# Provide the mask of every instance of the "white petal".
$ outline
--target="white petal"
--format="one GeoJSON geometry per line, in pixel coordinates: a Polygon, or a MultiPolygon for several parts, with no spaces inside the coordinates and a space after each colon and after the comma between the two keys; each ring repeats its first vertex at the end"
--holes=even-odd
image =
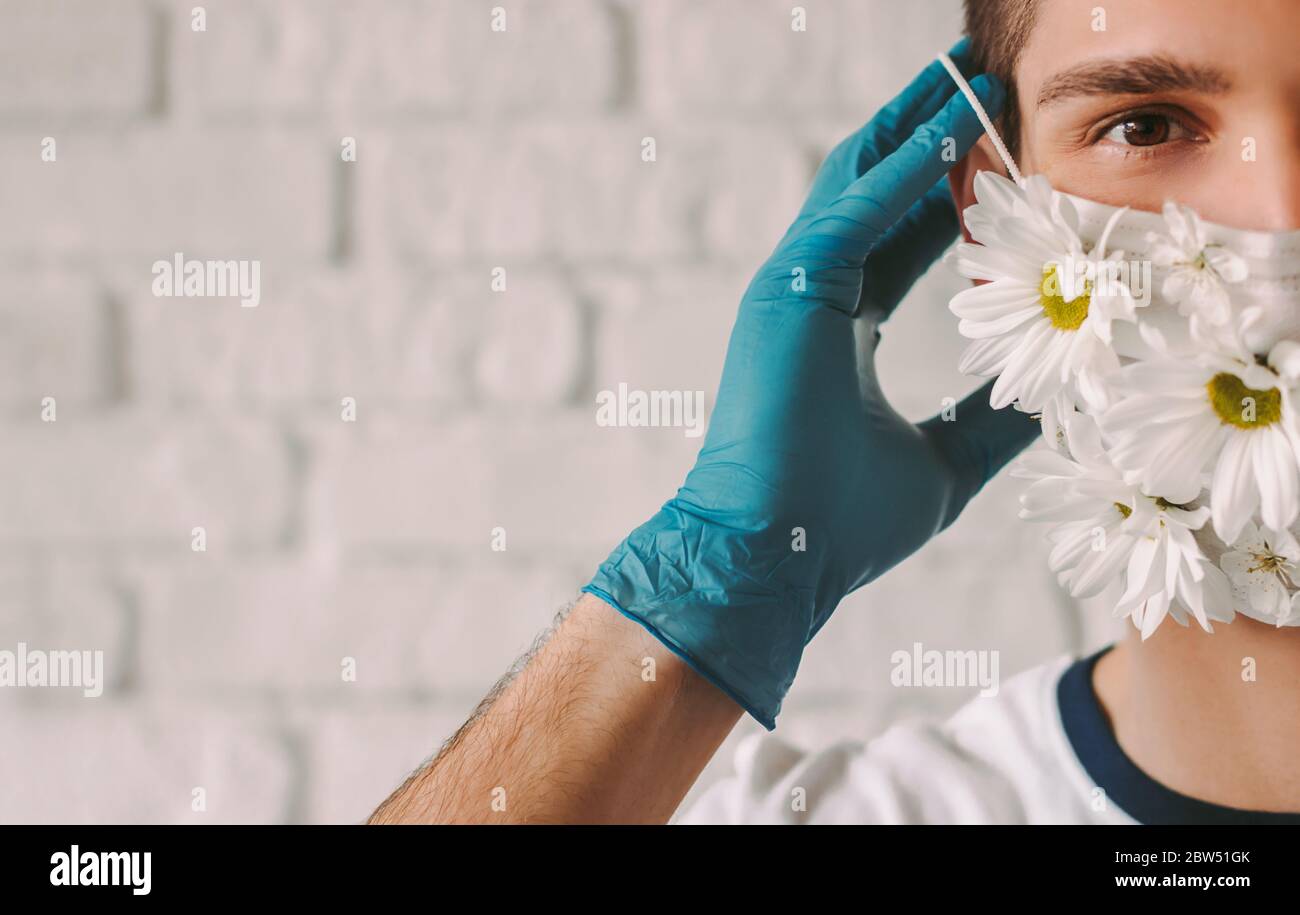
{"type": "Polygon", "coordinates": [[[994,319],[986,321],[979,321],[963,319],[958,324],[959,333],[970,339],[984,339],[1005,335],[1017,331],[1027,322],[1042,316],[1042,308],[1035,303],[1016,312],[1011,312],[994,319]]]}
{"type": "Polygon", "coordinates": [[[1126,577],[1127,587],[1116,605],[1122,609],[1134,606],[1158,591],[1164,573],[1164,541],[1152,538],[1143,538],[1135,544],[1130,557],[1126,577]]]}
{"type": "Polygon", "coordinates": [[[1106,538],[1106,549],[1097,552],[1095,562],[1074,579],[1071,594],[1077,598],[1086,598],[1098,593],[1113,581],[1129,557],[1135,542],[1133,538],[1119,533],[1106,538]]]}
{"type": "MultiPolygon", "coordinates": [[[[1219,569],[1206,565],[1204,577],[1200,583],[1202,600],[1205,616],[1210,620],[1225,622],[1230,622],[1234,616],[1232,588],[1227,579],[1219,569]]],[[[1203,627],[1208,631],[1213,631],[1208,624],[1202,623],[1203,627]]]]}
{"type": "Polygon", "coordinates": [[[1229,435],[1215,467],[1211,491],[1211,506],[1215,532],[1227,544],[1237,540],[1243,528],[1253,513],[1258,502],[1258,492],[1251,475],[1252,468],[1249,456],[1249,433],[1237,432],[1229,435]]]}
{"type": "Polygon", "coordinates": [[[998,239],[987,244],[960,243],[955,250],[952,262],[959,274],[970,279],[995,281],[1009,279],[1037,285],[1041,278],[1041,266],[1034,258],[1023,253],[1002,240],[998,239]]]}
{"type": "Polygon", "coordinates": [[[1017,203],[1024,200],[1024,191],[1012,181],[992,171],[978,171],[973,182],[973,189],[980,204],[1007,214],[1014,212],[1017,203]]]}
{"type": "Polygon", "coordinates": [[[1290,340],[1284,340],[1279,342],[1273,347],[1268,356],[1268,363],[1281,377],[1292,383],[1300,379],[1300,343],[1290,340]]]}
{"type": "Polygon", "coordinates": [[[1227,283],[1236,283],[1244,281],[1249,273],[1247,263],[1239,256],[1227,248],[1217,245],[1208,245],[1203,249],[1202,253],[1210,267],[1227,283]]]}
{"type": "MultiPolygon", "coordinates": [[[[1055,332],[1049,321],[1044,320],[1034,324],[1029,328],[1016,351],[1010,359],[995,383],[991,393],[990,404],[997,410],[1016,400],[1024,383],[1024,377],[1037,366],[1038,360],[1049,345],[1055,332]]],[[[1030,410],[1034,408],[1026,404],[1030,410]]]]}
{"type": "Polygon", "coordinates": [[[1283,530],[1293,522],[1297,515],[1297,468],[1294,455],[1284,434],[1279,429],[1269,428],[1252,433],[1251,448],[1252,463],[1260,500],[1262,520],[1266,526],[1274,530],[1283,530]]]}
{"type": "Polygon", "coordinates": [[[1023,479],[1036,479],[1042,477],[1071,477],[1077,475],[1080,469],[1077,464],[1057,452],[1046,449],[1039,449],[1022,454],[1012,465],[1009,471],[1010,476],[1023,479]]]}
{"type": "Polygon", "coordinates": [[[1159,592],[1147,600],[1141,627],[1141,637],[1143,641],[1150,637],[1169,613],[1170,605],[1170,595],[1166,592],[1159,592]]]}

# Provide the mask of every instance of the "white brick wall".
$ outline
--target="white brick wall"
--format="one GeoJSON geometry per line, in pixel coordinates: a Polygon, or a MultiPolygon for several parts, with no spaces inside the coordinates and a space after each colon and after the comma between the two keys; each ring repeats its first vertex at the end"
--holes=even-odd
{"type": "Polygon", "coordinates": [[[158,84],[155,63],[157,26],[144,0],[121,0],[110,5],[76,0],[2,0],[0,14],[0,110],[7,120],[17,117],[35,124],[52,117],[74,115],[80,120],[110,123],[140,116],[153,105],[158,84]]]}
{"type": "MultiPolygon", "coordinates": [[[[206,4],[207,32],[190,30],[192,0],[5,0],[0,3],[0,552],[0,644],[105,651],[106,695],[93,701],[64,690],[0,690],[0,821],[262,822],[359,820],[445,737],[618,540],[672,494],[700,444],[675,430],[601,429],[594,424],[594,393],[616,385],[714,391],[736,302],[751,273],[791,220],[818,159],[956,35],[958,0],[806,0],[808,32],[790,31],[791,4],[772,0],[232,0],[206,4]],[[179,251],[196,258],[260,258],[263,301],[254,309],[227,298],[155,299],[150,265],[179,251]],[[506,7],[508,32],[489,30],[491,7],[506,7]],[[357,138],[357,162],[340,161],[341,138],[357,138]],[[57,399],[57,423],[41,422],[41,398],[57,399]],[[340,421],[342,398],[356,398],[357,422],[340,421]],[[207,529],[207,552],[189,549],[194,526],[207,529]],[[656,138],[658,161],[641,161],[644,136],[656,138]],[[507,552],[489,549],[495,527],[507,529],[507,552]],[[506,268],[506,292],[489,288],[493,267],[506,268]],[[41,161],[43,138],[56,139],[57,162],[41,161]],[[356,659],[356,682],[341,679],[342,658],[356,659]],[[190,809],[195,787],[206,789],[207,811],[190,809]]],[[[811,649],[781,725],[789,737],[811,743],[872,732],[899,715],[950,709],[962,695],[889,688],[888,654],[912,643],[1001,649],[1004,673],[1098,642],[1108,629],[1062,600],[1044,569],[1039,534],[1015,521],[1014,485],[1002,479],[929,549],[848,601],[811,649]]],[[[961,344],[943,305],[957,281],[936,269],[886,330],[884,382],[904,412],[919,418],[969,387],[953,370],[961,344]]]]}

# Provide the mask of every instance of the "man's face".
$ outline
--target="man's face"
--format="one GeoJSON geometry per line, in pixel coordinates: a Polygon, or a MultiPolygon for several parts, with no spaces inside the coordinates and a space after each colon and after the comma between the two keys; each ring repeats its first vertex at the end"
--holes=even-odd
{"type": "Polygon", "coordinates": [[[1016,71],[1022,121],[1020,164],[1025,174],[1044,174],[1058,190],[1112,204],[1157,211],[1166,198],[1192,206],[1206,219],[1246,228],[1274,230],[1300,228],[1300,2],[1296,0],[1040,0],[1037,19],[1016,71]]]}

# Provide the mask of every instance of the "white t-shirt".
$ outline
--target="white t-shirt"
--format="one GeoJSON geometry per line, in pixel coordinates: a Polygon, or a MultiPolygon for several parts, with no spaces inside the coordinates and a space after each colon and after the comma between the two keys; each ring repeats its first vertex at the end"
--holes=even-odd
{"type": "Polygon", "coordinates": [[[736,754],[737,774],[710,788],[678,822],[689,824],[712,823],[1050,824],[1217,823],[1300,822],[1300,815],[1237,811],[1180,795],[1152,780],[1122,753],[1092,688],[1091,673],[1099,654],[1076,662],[1065,656],[1012,678],[994,696],[973,699],[945,722],[897,724],[869,743],[848,742],[808,755],[775,737],[763,735],[744,741],[736,754]]]}

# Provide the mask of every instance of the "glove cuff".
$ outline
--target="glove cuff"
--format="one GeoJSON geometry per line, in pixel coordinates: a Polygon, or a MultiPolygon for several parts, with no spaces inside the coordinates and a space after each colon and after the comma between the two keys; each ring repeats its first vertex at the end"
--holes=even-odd
{"type": "Polygon", "coordinates": [[[712,535],[692,529],[689,540],[677,526],[661,524],[668,509],[628,537],[609,557],[583,591],[597,596],[626,617],[639,623],[690,667],[733,699],[764,727],[771,731],[796,673],[804,647],[815,629],[813,592],[780,585],[774,587],[746,578],[738,566],[719,567],[711,558],[733,552],[705,542],[712,535]],[[694,550],[683,548],[692,541],[694,550]]]}

